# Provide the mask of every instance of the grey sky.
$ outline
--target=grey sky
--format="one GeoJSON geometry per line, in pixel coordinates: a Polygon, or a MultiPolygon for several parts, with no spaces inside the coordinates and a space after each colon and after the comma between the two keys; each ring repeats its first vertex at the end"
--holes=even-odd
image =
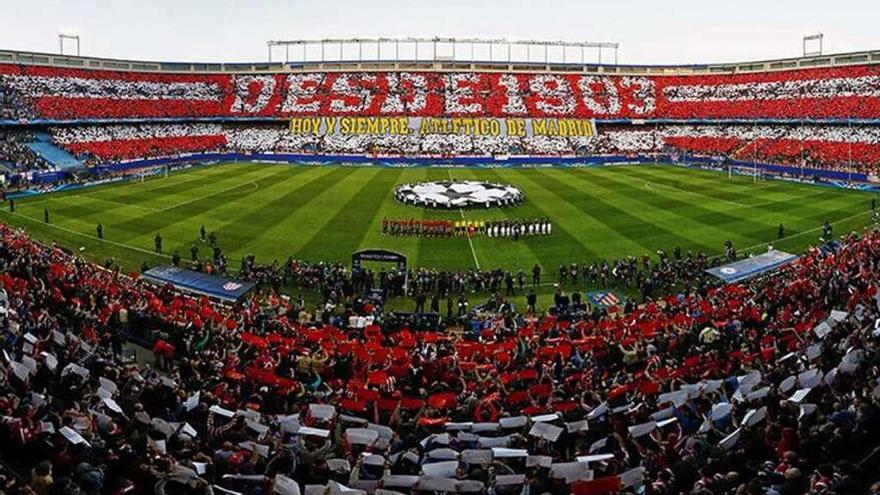
{"type": "Polygon", "coordinates": [[[437,36],[614,41],[621,43],[620,63],[696,63],[741,61],[801,55],[801,36],[820,31],[825,34],[825,53],[880,49],[880,0],[799,1],[781,0],[687,0],[683,1],[635,0],[578,1],[568,0],[438,0],[434,1],[358,0],[144,0],[136,2],[127,0],[0,0],[0,48],[56,52],[58,28],[74,28],[81,33],[83,55],[155,60],[208,61],[266,61],[266,39],[437,36]]]}

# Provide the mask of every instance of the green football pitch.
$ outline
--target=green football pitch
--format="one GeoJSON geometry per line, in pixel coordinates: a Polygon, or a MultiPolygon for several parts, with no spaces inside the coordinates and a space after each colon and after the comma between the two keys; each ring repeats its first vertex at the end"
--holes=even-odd
{"type": "Polygon", "coordinates": [[[860,228],[870,222],[869,195],[854,191],[735,176],[671,166],[627,166],[573,169],[360,168],[336,166],[301,166],[246,163],[228,163],[194,168],[164,176],[32,197],[17,201],[14,214],[5,209],[0,216],[6,223],[24,228],[40,240],[53,241],[100,262],[111,257],[127,269],[137,269],[144,261],[151,266],[167,262],[176,249],[186,261],[191,243],[199,244],[203,257],[210,251],[197,241],[201,225],[214,232],[234,271],[243,255],[253,253],[262,264],[288,258],[349,262],[352,252],[364,248],[388,248],[408,255],[410,266],[455,269],[485,268],[530,269],[536,262],[552,275],[560,264],[647,254],[677,247],[719,255],[727,238],[742,252],[761,252],[770,241],[779,249],[797,252],[818,240],[824,219],[834,223],[836,234],[860,228]],[[451,179],[490,181],[518,186],[526,194],[523,204],[505,209],[450,211],[426,210],[401,204],[392,195],[397,183],[451,179]],[[428,238],[382,236],[382,217],[479,220],[548,217],[553,223],[552,235],[515,240],[482,237],[428,238]],[[164,256],[153,254],[153,238],[159,231],[164,239],[164,256]],[[787,238],[777,241],[778,224],[785,224],[787,238]],[[104,226],[105,240],[96,240],[96,224],[104,226]],[[49,210],[50,224],[43,223],[44,208],[49,210]]]}

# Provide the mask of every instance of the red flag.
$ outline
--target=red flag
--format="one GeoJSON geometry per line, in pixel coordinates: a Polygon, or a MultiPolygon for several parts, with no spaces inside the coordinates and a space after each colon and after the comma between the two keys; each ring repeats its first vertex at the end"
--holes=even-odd
{"type": "Polygon", "coordinates": [[[442,393],[429,396],[428,400],[428,404],[432,407],[438,409],[450,409],[456,406],[457,399],[457,395],[454,393],[442,393]]]}

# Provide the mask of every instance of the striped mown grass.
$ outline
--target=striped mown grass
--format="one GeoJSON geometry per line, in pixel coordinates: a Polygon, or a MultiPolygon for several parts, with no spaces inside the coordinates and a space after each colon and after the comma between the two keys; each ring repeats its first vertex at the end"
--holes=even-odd
{"type": "Polygon", "coordinates": [[[767,241],[784,250],[799,251],[818,240],[824,219],[833,223],[837,234],[862,227],[871,220],[867,193],[778,181],[754,181],[746,177],[729,178],[720,173],[669,166],[631,166],[573,169],[465,169],[429,168],[397,169],[233,163],[200,167],[145,181],[115,184],[18,200],[15,214],[3,210],[0,219],[12,225],[23,227],[42,240],[55,241],[74,250],[84,247],[84,254],[99,262],[111,256],[128,269],[164,263],[175,249],[188,260],[190,243],[197,242],[204,257],[209,250],[197,241],[200,225],[215,233],[234,270],[243,254],[254,253],[259,263],[288,258],[348,262],[353,251],[363,248],[387,248],[407,254],[412,266],[458,269],[499,267],[528,270],[537,262],[551,275],[560,264],[647,254],[676,248],[719,254],[729,238],[741,252],[765,250],[767,241]],[[516,185],[525,192],[525,203],[508,209],[452,211],[424,210],[400,204],[393,199],[393,188],[400,183],[453,178],[485,180],[516,185]],[[463,217],[470,220],[547,217],[554,223],[552,236],[524,238],[518,241],[482,237],[441,239],[381,236],[382,217],[456,219],[463,217]],[[153,238],[160,231],[164,239],[164,257],[153,253],[153,238]],[[105,241],[96,240],[95,229],[99,222],[104,225],[105,241]],[[786,225],[787,238],[776,240],[779,223],[786,225]],[[49,208],[51,223],[43,223],[43,208],[49,208]]]}

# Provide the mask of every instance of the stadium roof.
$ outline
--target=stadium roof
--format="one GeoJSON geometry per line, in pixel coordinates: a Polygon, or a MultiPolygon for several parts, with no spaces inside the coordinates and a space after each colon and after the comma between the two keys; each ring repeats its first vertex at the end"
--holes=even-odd
{"type": "Polygon", "coordinates": [[[654,75],[705,74],[721,74],[759,72],[805,68],[857,65],[880,62],[880,50],[723,64],[671,65],[622,65],[590,63],[528,62],[442,60],[364,60],[230,63],[208,62],[143,61],[53,54],[0,49],[0,63],[43,65],[71,68],[159,72],[196,73],[261,73],[327,71],[415,70],[434,71],[485,71],[579,73],[654,75]]]}

